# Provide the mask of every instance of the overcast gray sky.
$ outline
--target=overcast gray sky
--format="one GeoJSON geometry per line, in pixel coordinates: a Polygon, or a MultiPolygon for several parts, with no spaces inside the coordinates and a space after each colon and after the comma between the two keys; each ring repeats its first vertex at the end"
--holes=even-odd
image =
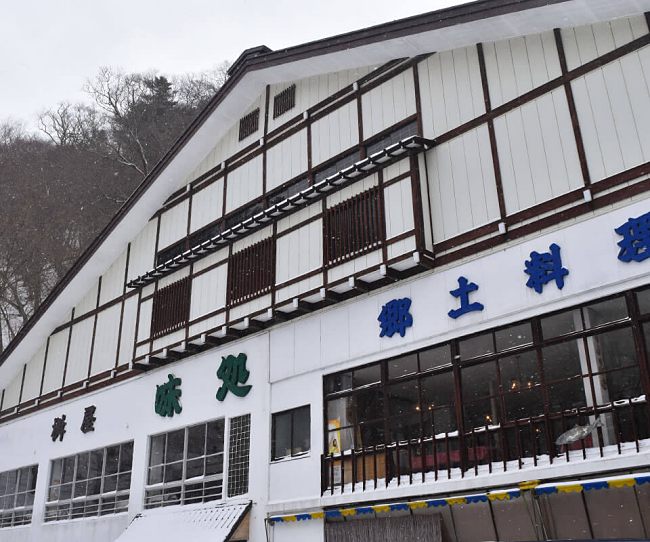
{"type": "Polygon", "coordinates": [[[0,0],[0,121],[10,118],[24,122],[29,127],[34,127],[37,113],[61,101],[77,101],[85,99],[81,89],[86,79],[93,76],[101,65],[119,67],[127,71],[146,71],[154,69],[164,73],[174,74],[211,69],[224,60],[233,61],[246,48],[263,44],[274,50],[320,38],[462,3],[458,0],[409,0],[398,2],[391,0],[302,0],[182,0],[0,0]]]}

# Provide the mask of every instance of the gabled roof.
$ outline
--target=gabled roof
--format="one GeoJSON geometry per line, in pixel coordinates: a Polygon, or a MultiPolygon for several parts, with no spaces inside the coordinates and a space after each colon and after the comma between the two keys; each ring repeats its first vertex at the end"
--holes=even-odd
{"type": "Polygon", "coordinates": [[[57,284],[0,356],[0,388],[4,387],[20,365],[30,359],[55,327],[67,319],[72,308],[121,253],[127,244],[146,224],[149,219],[212,149],[213,145],[263,91],[266,85],[301,79],[319,74],[382,63],[399,58],[545,31],[558,27],[577,26],[639,13],[650,10],[650,0],[481,0],[407,18],[276,51],[261,46],[246,50],[231,67],[229,79],[137,188],[104,229],[57,284]]]}

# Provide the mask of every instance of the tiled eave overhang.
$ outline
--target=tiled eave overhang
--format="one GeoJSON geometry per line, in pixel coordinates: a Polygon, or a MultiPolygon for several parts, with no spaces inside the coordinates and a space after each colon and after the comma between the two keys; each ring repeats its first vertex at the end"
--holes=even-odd
{"type": "Polygon", "coordinates": [[[348,185],[364,178],[407,156],[419,153],[434,146],[435,141],[414,135],[410,136],[375,153],[330,176],[302,191],[276,204],[169,260],[132,280],[126,285],[130,288],[141,288],[225,247],[229,244],[271,224],[348,185]]]}

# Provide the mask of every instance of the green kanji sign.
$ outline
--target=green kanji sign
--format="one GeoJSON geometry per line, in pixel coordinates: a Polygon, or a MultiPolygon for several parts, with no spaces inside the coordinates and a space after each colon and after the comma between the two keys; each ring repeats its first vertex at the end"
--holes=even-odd
{"type": "Polygon", "coordinates": [[[180,414],[182,410],[179,400],[182,394],[182,390],[176,388],[182,384],[181,378],[176,378],[173,374],[169,374],[167,382],[161,385],[156,385],[155,408],[155,412],[161,416],[166,417],[173,417],[174,413],[180,414]]]}
{"type": "Polygon", "coordinates": [[[223,401],[229,391],[239,397],[243,397],[247,395],[252,387],[252,385],[239,385],[247,383],[250,373],[246,368],[246,364],[247,358],[246,354],[241,353],[237,356],[231,355],[222,358],[221,364],[217,372],[217,376],[223,383],[217,392],[216,397],[219,401],[223,401]]]}

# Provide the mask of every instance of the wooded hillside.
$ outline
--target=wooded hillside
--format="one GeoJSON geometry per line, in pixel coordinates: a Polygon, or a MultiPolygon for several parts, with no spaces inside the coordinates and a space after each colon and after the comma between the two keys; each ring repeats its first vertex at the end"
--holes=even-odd
{"type": "Polygon", "coordinates": [[[38,119],[39,131],[31,134],[14,122],[0,122],[0,345],[3,349],[84,249],[107,223],[136,187],[224,82],[228,65],[224,63],[212,71],[172,78],[156,74],[126,73],[104,67],[84,87],[90,99],[88,104],[61,103],[41,114],[38,119]]]}

